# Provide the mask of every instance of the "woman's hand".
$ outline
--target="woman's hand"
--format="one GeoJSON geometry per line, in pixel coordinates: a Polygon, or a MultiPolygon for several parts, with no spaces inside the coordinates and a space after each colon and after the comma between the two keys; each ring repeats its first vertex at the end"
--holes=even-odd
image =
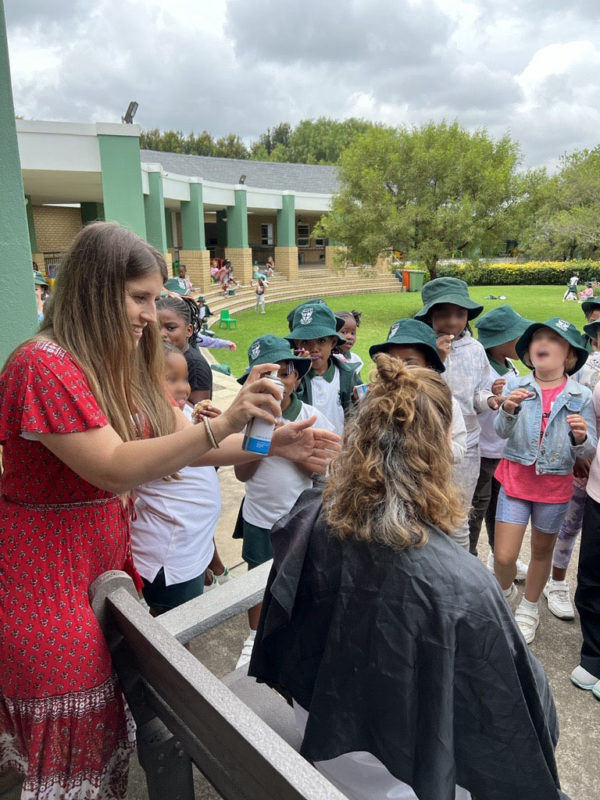
{"type": "Polygon", "coordinates": [[[238,433],[251,418],[258,417],[273,425],[281,415],[281,387],[262,375],[279,370],[279,364],[264,364],[255,367],[251,370],[242,388],[229,407],[215,422],[215,431],[219,430],[219,437],[224,438],[233,433],[238,433]]]}
{"type": "Polygon", "coordinates": [[[517,407],[519,407],[522,402],[528,398],[533,396],[535,394],[524,388],[519,389],[513,390],[505,400],[503,404],[503,409],[510,414],[514,414],[517,407]]]}
{"type": "Polygon", "coordinates": [[[275,430],[271,444],[269,455],[276,455],[292,461],[299,462],[310,468],[314,472],[325,474],[331,459],[341,448],[341,437],[334,433],[326,430],[311,427],[318,417],[312,416],[311,418],[282,425],[275,430]]]}
{"type": "Polygon", "coordinates": [[[576,414],[567,415],[566,420],[571,430],[575,444],[582,444],[585,440],[587,436],[587,423],[583,416],[576,414]]]}

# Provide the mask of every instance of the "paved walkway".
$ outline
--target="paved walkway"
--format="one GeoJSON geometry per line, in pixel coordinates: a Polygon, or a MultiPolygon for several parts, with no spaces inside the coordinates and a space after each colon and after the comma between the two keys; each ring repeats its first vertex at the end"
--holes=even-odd
{"type": "MultiPolygon", "coordinates": [[[[558,767],[563,789],[572,800],[597,800],[600,796],[600,778],[598,764],[600,749],[600,703],[591,694],[577,689],[570,683],[569,674],[578,661],[581,639],[578,620],[567,622],[559,620],[549,613],[544,598],[540,601],[541,621],[532,649],[545,668],[553,691],[561,728],[561,734],[557,752],[558,767]]],[[[191,642],[191,650],[207,667],[220,677],[233,670],[247,632],[247,623],[244,614],[191,642]]],[[[246,570],[241,561],[241,542],[231,538],[244,488],[235,478],[232,468],[219,469],[223,509],[216,536],[217,546],[225,564],[235,567],[233,574],[246,570]]],[[[214,373],[214,403],[224,409],[237,391],[238,385],[233,379],[214,373]]],[[[132,766],[128,800],[148,800],[143,773],[135,762],[132,766]]],[[[207,783],[201,775],[196,774],[196,795],[199,800],[216,800],[220,797],[207,783]]],[[[568,575],[571,588],[575,589],[578,548],[576,548],[568,575]]],[[[489,552],[485,533],[481,539],[480,558],[485,561],[489,552]]],[[[528,561],[529,545],[527,539],[523,551],[524,560],[528,561]]]]}

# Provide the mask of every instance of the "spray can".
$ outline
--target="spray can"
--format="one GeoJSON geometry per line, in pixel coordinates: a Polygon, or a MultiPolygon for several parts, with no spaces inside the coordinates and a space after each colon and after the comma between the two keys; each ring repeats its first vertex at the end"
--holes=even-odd
{"type": "MultiPolygon", "coordinates": [[[[252,418],[247,424],[245,429],[242,449],[251,452],[263,455],[268,454],[275,426],[260,418],[252,418]]],[[[277,372],[272,372],[267,377],[280,388],[280,402],[283,397],[284,390],[284,386],[282,382],[277,376],[277,372]]]]}

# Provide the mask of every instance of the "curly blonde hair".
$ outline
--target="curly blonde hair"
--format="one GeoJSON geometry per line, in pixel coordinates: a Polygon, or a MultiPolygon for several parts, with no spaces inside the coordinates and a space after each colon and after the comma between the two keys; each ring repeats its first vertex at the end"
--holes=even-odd
{"type": "Polygon", "coordinates": [[[452,420],[452,402],[450,390],[444,380],[433,369],[406,366],[403,362],[384,353],[375,355],[376,368],[367,394],[346,426],[343,449],[331,463],[329,477],[323,496],[326,518],[334,533],[341,538],[350,537],[399,549],[426,543],[429,526],[436,526],[448,534],[459,527],[465,516],[461,495],[452,478],[452,454],[449,434],[452,420]]]}

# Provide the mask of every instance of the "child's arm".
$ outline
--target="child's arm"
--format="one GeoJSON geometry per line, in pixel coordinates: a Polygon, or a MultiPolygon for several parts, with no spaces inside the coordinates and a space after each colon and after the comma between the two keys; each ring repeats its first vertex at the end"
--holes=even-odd
{"type": "Polygon", "coordinates": [[[214,337],[205,336],[201,334],[197,334],[197,343],[200,347],[211,348],[227,348],[233,351],[237,349],[235,342],[214,337]]]}
{"type": "Polygon", "coordinates": [[[499,406],[498,398],[490,391],[491,379],[491,375],[489,363],[487,357],[483,348],[478,348],[478,356],[474,368],[479,376],[479,379],[474,394],[474,407],[476,412],[480,413],[489,409],[497,410],[499,406]]]}
{"type": "Polygon", "coordinates": [[[567,415],[567,421],[569,425],[572,450],[576,458],[593,458],[596,452],[597,442],[596,419],[592,399],[588,396],[585,400],[580,414],[573,414],[567,415]]]}
{"type": "Polygon", "coordinates": [[[258,460],[248,463],[235,465],[234,470],[236,478],[241,482],[245,482],[252,478],[262,461],[258,460]]]}
{"type": "Polygon", "coordinates": [[[453,396],[452,401],[451,445],[453,458],[454,463],[459,463],[465,457],[467,450],[467,432],[462,412],[459,404],[453,396]]]}
{"type": "Polygon", "coordinates": [[[520,387],[512,388],[513,384],[509,383],[509,393],[499,410],[494,422],[494,429],[498,436],[506,439],[512,434],[520,409],[521,403],[532,394],[529,390],[520,387]]]}

